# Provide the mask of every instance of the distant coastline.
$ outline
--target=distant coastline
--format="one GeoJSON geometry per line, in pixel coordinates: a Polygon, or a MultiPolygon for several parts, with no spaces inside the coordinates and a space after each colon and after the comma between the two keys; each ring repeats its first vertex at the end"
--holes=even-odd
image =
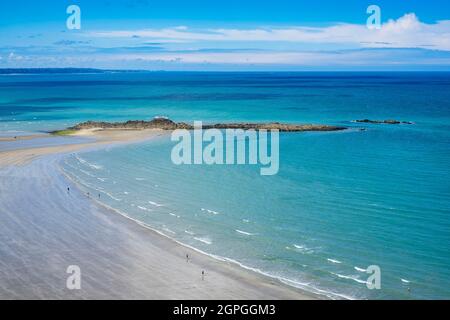
{"type": "Polygon", "coordinates": [[[96,73],[100,74],[118,72],[130,72],[134,73],[141,72],[147,72],[144,70],[121,70],[107,69],[85,68],[0,68],[0,75],[19,74],[75,74],[96,73]]]}
{"type": "MultiPolygon", "coordinates": [[[[94,73],[98,74],[117,73],[149,73],[156,72],[179,73],[230,73],[230,71],[219,70],[212,70],[204,71],[192,69],[193,70],[182,70],[148,69],[110,69],[88,68],[72,68],[68,67],[54,68],[0,68],[0,75],[29,74],[90,74],[94,73]]],[[[297,70],[293,71],[279,70],[276,71],[272,70],[255,70],[241,71],[238,73],[265,73],[270,74],[274,73],[286,74],[284,73],[311,74],[324,74],[332,72],[342,74],[381,74],[385,73],[394,74],[444,74],[450,74],[450,71],[444,70],[405,71],[400,70],[398,71],[389,71],[361,70],[357,71],[349,69],[345,69],[341,70],[297,70]]]]}

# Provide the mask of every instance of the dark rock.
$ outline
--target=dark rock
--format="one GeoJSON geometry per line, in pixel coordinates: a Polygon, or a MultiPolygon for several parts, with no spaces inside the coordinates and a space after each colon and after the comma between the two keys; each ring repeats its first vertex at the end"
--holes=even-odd
{"type": "MultiPolygon", "coordinates": [[[[136,120],[131,120],[124,122],[117,122],[113,123],[109,122],[105,122],[89,121],[81,123],[67,129],[70,130],[77,130],[98,128],[105,129],[158,129],[167,130],[184,129],[191,130],[195,127],[186,123],[181,122],[177,123],[167,118],[161,117],[157,117],[150,121],[136,120]]],[[[348,129],[345,127],[325,125],[303,124],[284,124],[277,122],[273,122],[271,123],[220,123],[209,125],[203,125],[203,129],[242,129],[247,130],[251,129],[256,130],[278,130],[282,132],[320,131],[338,131],[348,129]]]]}
{"type": "Polygon", "coordinates": [[[412,124],[412,122],[403,121],[403,122],[396,120],[391,119],[385,120],[374,120],[366,119],[362,119],[360,120],[355,120],[355,122],[362,123],[380,124],[401,124],[399,123],[408,124],[412,124]]]}

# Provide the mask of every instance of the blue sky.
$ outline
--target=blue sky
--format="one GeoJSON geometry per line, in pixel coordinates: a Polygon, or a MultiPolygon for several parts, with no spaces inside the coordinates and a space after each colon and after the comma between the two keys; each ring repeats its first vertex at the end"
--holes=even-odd
{"type": "Polygon", "coordinates": [[[178,0],[174,1],[162,0],[46,0],[36,1],[6,0],[0,2],[0,67],[85,67],[129,69],[170,70],[450,70],[450,0],[371,0],[322,1],[280,0],[240,0],[178,0]],[[69,30],[66,26],[66,8],[74,3],[81,8],[81,30],[69,30]],[[370,4],[377,4],[381,10],[381,29],[369,29],[366,25],[367,15],[366,10],[370,4]]]}

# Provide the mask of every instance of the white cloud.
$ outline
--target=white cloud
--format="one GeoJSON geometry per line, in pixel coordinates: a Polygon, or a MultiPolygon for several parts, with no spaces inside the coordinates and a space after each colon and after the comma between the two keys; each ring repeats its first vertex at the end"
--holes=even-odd
{"type": "Polygon", "coordinates": [[[409,68],[427,69],[428,67],[434,70],[438,67],[440,71],[444,65],[447,71],[450,64],[450,52],[425,50],[421,49],[364,49],[326,52],[282,52],[278,51],[268,52],[261,51],[255,52],[173,52],[123,53],[98,53],[44,56],[38,55],[23,55],[21,60],[12,60],[0,61],[3,66],[5,62],[7,67],[51,67],[56,65],[61,66],[108,68],[183,70],[230,70],[234,69],[241,70],[270,70],[274,69],[287,70],[299,70],[311,68],[319,70],[333,70],[337,68],[343,70],[355,69],[360,70],[379,68],[390,70],[409,68]]]}
{"type": "Polygon", "coordinates": [[[171,41],[213,41],[218,42],[235,41],[292,42],[316,44],[330,44],[351,45],[366,48],[429,48],[450,51],[450,20],[439,21],[433,24],[422,23],[414,13],[409,13],[396,20],[390,20],[382,25],[381,29],[368,29],[365,25],[351,24],[338,24],[327,27],[312,27],[300,26],[285,28],[225,29],[207,29],[191,31],[186,26],[160,29],[128,30],[98,31],[87,34],[91,36],[110,38],[115,37],[130,37],[134,35],[144,38],[152,39],[156,38],[171,41]]]}
{"type": "MultiPolygon", "coordinates": [[[[240,29],[236,28],[196,29],[184,26],[160,29],[102,31],[78,33],[72,40],[79,44],[83,37],[96,37],[92,41],[92,45],[54,46],[12,46],[0,47],[0,52],[4,57],[0,62],[2,66],[81,66],[110,68],[177,69],[196,68],[200,70],[207,68],[213,69],[252,68],[269,69],[278,66],[287,70],[306,67],[312,67],[317,69],[330,67],[363,69],[367,67],[384,67],[388,69],[397,67],[438,68],[450,66],[450,20],[427,23],[421,22],[416,15],[411,13],[383,24],[381,29],[369,29],[364,25],[342,23],[324,27],[309,27],[305,26],[240,29]],[[153,51],[152,46],[162,47],[153,51]]],[[[60,40],[59,35],[52,43],[60,40]]]]}
{"type": "Polygon", "coordinates": [[[212,64],[235,65],[245,65],[314,66],[320,67],[331,66],[386,66],[415,65],[450,65],[450,54],[437,54],[433,56],[427,56],[423,50],[413,50],[408,53],[408,49],[390,49],[384,50],[369,49],[365,50],[353,50],[338,52],[185,52],[181,53],[173,52],[133,54],[119,54],[111,56],[101,56],[100,60],[114,60],[127,61],[131,63],[134,61],[149,62],[175,63],[188,65],[191,64],[212,64]]]}
{"type": "Polygon", "coordinates": [[[15,54],[14,52],[10,52],[8,56],[8,60],[11,61],[18,61],[23,59],[23,56],[15,54]]]}

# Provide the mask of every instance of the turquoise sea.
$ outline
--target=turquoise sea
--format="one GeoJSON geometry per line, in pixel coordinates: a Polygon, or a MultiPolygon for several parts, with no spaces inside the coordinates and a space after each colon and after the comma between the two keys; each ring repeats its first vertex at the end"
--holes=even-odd
{"type": "Polygon", "coordinates": [[[295,123],[319,123],[349,126],[349,130],[338,132],[280,133],[280,170],[276,176],[260,176],[259,166],[237,165],[173,165],[169,155],[174,144],[167,135],[142,143],[74,154],[62,161],[63,169],[92,195],[100,194],[101,201],[179,241],[204,252],[278,278],[291,285],[334,298],[387,299],[449,299],[450,293],[450,73],[240,73],[113,72],[101,74],[0,75],[0,135],[16,135],[62,128],[86,120],[119,121],[133,119],[150,119],[157,115],[167,116],[176,121],[201,120],[206,123],[236,121],[277,121],[295,123]],[[371,264],[381,268],[381,290],[369,290],[364,283],[369,275],[364,271],[371,264]],[[397,119],[414,123],[395,125],[353,123],[352,119],[397,119]]]}

